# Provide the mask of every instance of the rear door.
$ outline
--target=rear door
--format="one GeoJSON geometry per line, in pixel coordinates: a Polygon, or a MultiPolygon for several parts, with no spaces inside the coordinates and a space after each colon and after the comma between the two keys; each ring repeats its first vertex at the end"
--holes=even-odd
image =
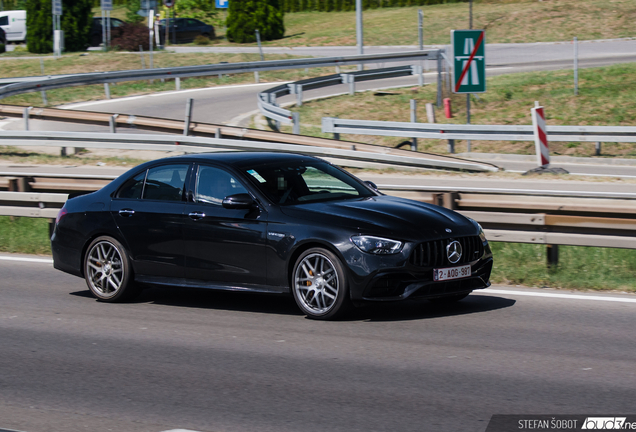
{"type": "Polygon", "coordinates": [[[255,288],[266,284],[267,277],[266,256],[265,249],[266,245],[267,213],[258,207],[249,210],[227,209],[222,206],[222,201],[226,196],[248,192],[244,184],[240,182],[236,176],[222,168],[216,166],[202,164],[195,168],[196,175],[192,182],[193,200],[187,204],[187,222],[185,234],[186,277],[195,283],[212,286],[217,285],[255,288]]]}
{"type": "Polygon", "coordinates": [[[132,258],[136,275],[143,276],[184,279],[184,255],[183,232],[186,221],[185,182],[192,165],[186,163],[173,163],[155,166],[137,174],[122,186],[111,204],[111,213],[120,231],[132,258]]]}

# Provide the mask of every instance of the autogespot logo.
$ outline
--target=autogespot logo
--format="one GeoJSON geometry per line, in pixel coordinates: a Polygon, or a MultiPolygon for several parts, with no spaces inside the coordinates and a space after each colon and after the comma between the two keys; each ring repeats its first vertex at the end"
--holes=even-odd
{"type": "Polygon", "coordinates": [[[461,244],[457,241],[452,241],[452,242],[448,244],[446,249],[447,251],[447,256],[449,261],[454,264],[458,262],[461,258],[462,254],[462,249],[461,244]]]}
{"type": "Polygon", "coordinates": [[[609,430],[632,429],[624,426],[628,426],[633,425],[630,423],[626,424],[626,417],[587,417],[582,426],[582,430],[609,430]]]}

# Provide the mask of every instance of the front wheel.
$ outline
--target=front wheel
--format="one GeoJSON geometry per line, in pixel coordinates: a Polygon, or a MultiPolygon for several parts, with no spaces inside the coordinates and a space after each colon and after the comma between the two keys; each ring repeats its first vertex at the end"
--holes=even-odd
{"type": "Polygon", "coordinates": [[[139,292],[139,288],[134,283],[131,266],[125,249],[117,240],[108,236],[97,237],[89,246],[84,259],[84,273],[87,285],[94,296],[99,300],[107,302],[118,302],[130,299],[139,292]]]}
{"type": "Polygon", "coordinates": [[[292,289],[295,301],[299,307],[309,318],[322,320],[335,319],[343,316],[350,304],[348,285],[341,262],[335,254],[323,248],[313,248],[304,252],[298,259],[294,268],[292,280],[292,289]]]}

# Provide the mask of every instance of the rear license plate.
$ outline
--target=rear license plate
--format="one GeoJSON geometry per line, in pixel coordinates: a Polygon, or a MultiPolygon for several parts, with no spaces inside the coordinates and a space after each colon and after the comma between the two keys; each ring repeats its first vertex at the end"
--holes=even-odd
{"type": "Polygon", "coordinates": [[[448,268],[434,269],[433,277],[434,281],[440,281],[456,279],[463,278],[471,276],[471,265],[466,265],[462,266],[448,268]]]}

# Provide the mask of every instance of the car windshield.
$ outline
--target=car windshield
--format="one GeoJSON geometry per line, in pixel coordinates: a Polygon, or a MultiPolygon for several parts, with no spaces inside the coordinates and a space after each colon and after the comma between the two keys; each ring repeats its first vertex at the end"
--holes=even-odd
{"type": "Polygon", "coordinates": [[[291,205],[333,200],[354,199],[376,195],[363,184],[330,164],[318,161],[311,161],[307,163],[271,164],[243,168],[248,178],[255,184],[262,193],[275,203],[283,205],[291,205]]]}

